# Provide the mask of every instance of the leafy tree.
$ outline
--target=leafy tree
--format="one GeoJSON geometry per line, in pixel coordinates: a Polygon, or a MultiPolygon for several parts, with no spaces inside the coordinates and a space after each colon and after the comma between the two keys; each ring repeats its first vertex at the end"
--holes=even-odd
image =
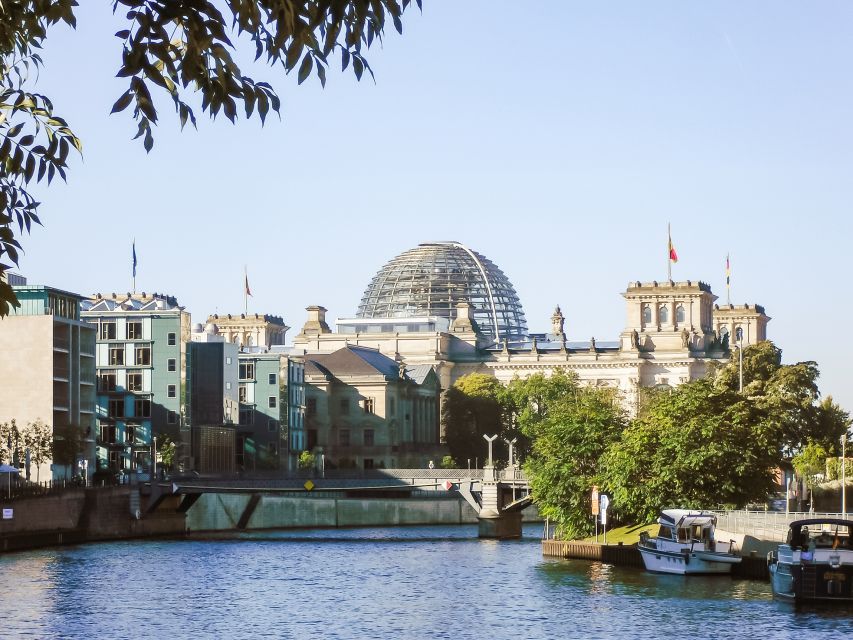
{"type": "Polygon", "coordinates": [[[600,467],[599,462],[606,450],[618,439],[626,424],[626,417],[615,401],[613,391],[575,386],[572,393],[553,399],[545,416],[536,422],[531,454],[523,466],[530,479],[532,495],[542,515],[557,522],[561,536],[570,538],[585,535],[592,530],[590,492],[593,484],[599,484],[600,467]]]}
{"type": "Polygon", "coordinates": [[[316,456],[312,453],[308,451],[304,451],[299,455],[298,462],[298,469],[311,469],[315,468],[316,462],[316,456]]]}
{"type": "Polygon", "coordinates": [[[20,446],[21,442],[21,431],[14,418],[10,422],[0,423],[0,464],[7,463],[11,465],[15,463],[15,454],[16,446],[20,446]]]}
{"type": "Polygon", "coordinates": [[[793,457],[792,462],[795,470],[800,477],[805,479],[807,484],[811,487],[817,484],[817,476],[826,473],[826,462],[829,455],[823,446],[813,442],[809,442],[800,453],[793,457]]]}
{"type": "MultiPolygon", "coordinates": [[[[127,26],[116,33],[122,50],[117,75],[127,79],[128,87],[113,104],[112,113],[130,109],[137,126],[136,138],[140,138],[147,152],[153,147],[152,127],[159,122],[155,94],[172,101],[181,126],[197,124],[194,109],[187,101],[187,93],[200,93],[202,111],[214,118],[221,113],[233,123],[242,109],[247,119],[256,114],[263,123],[270,111],[279,113],[280,99],[270,84],[247,77],[231,55],[241,40],[269,65],[281,65],[287,74],[295,71],[299,85],[314,73],[325,87],[327,68],[339,54],[342,70],[350,66],[358,79],[371,70],[363,54],[375,41],[381,41],[388,21],[401,33],[403,14],[412,0],[113,0],[113,11],[124,16],[127,26]]],[[[52,180],[56,174],[65,180],[69,150],[82,151],[82,145],[65,120],[56,114],[48,97],[29,91],[42,61],[37,51],[43,47],[49,28],[61,22],[74,28],[77,0],[0,0],[0,163],[0,277],[11,267],[3,259],[17,265],[20,247],[12,225],[21,233],[40,223],[38,205],[27,188],[33,181],[52,180]]],[[[10,304],[18,305],[11,287],[0,278],[0,317],[8,313],[10,304]]]]}
{"type": "Polygon", "coordinates": [[[49,461],[51,457],[53,442],[53,434],[50,426],[40,420],[36,420],[28,425],[24,432],[23,438],[25,447],[29,450],[31,463],[36,466],[36,470],[37,474],[36,481],[40,481],[40,469],[41,465],[49,461]]]}
{"type": "Polygon", "coordinates": [[[159,455],[160,463],[164,469],[168,470],[172,468],[175,462],[177,450],[177,444],[168,436],[163,436],[157,439],[157,451],[159,455]]]}
{"type": "MultiPolygon", "coordinates": [[[[834,451],[850,423],[849,415],[833,402],[830,397],[818,403],[820,394],[817,383],[819,372],[816,362],[809,361],[786,365],[782,365],[782,351],[770,341],[763,341],[744,349],[743,360],[744,396],[754,404],[766,429],[778,431],[781,453],[789,456],[801,451],[810,441],[820,444],[829,451],[834,451]]],[[[736,351],[727,365],[718,369],[715,380],[716,387],[736,392],[739,385],[739,369],[736,351]]]]}
{"type": "Polygon", "coordinates": [[[643,415],[634,420],[603,458],[601,486],[612,494],[614,508],[621,517],[639,522],[647,522],[654,519],[660,509],[668,507],[705,508],[720,504],[742,506],[753,500],[763,500],[773,487],[773,468],[779,461],[778,433],[768,427],[762,414],[753,403],[731,389],[718,387],[708,378],[683,384],[669,392],[657,395],[643,415]]]}
{"type": "Polygon", "coordinates": [[[451,469],[456,468],[456,464],[452,456],[448,455],[444,455],[439,464],[439,468],[446,469],[451,469]]]}
{"type": "MultiPolygon", "coordinates": [[[[446,393],[442,407],[441,418],[450,455],[459,467],[465,467],[468,460],[485,459],[486,444],[482,436],[498,434],[499,439],[505,437],[502,400],[505,390],[504,386],[495,378],[488,375],[475,373],[460,377],[446,393]]],[[[493,452],[496,462],[501,460],[497,454],[499,447],[493,452]]]]}
{"type": "Polygon", "coordinates": [[[55,426],[53,436],[53,463],[65,466],[66,474],[66,479],[68,476],[68,472],[73,469],[81,449],[82,439],[81,429],[78,425],[68,424],[70,425],[55,426]]]}

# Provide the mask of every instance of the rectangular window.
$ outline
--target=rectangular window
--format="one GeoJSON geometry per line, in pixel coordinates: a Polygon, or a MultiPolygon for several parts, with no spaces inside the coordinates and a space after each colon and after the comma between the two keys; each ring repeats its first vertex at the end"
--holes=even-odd
{"type": "Polygon", "coordinates": [[[150,399],[142,398],[136,398],[134,405],[134,413],[135,417],[147,418],[151,416],[151,403],[150,399]]]}
{"type": "Polygon", "coordinates": [[[389,416],[395,416],[396,414],[396,404],[395,399],[394,397],[390,397],[389,399],[388,397],[388,412],[389,416]]]}
{"type": "Polygon", "coordinates": [[[135,345],[135,365],[142,366],[147,366],[151,364],[151,347],[148,345],[135,345]]]}
{"type": "Polygon", "coordinates": [[[232,358],[229,356],[228,355],[225,359],[225,364],[227,365],[231,365],[232,363],[232,358]]]}
{"type": "Polygon", "coordinates": [[[170,372],[175,372],[176,370],[176,359],[172,358],[167,360],[167,370],[170,372]]]}
{"type": "Polygon", "coordinates": [[[343,415],[349,415],[349,407],[350,407],[348,398],[341,398],[339,402],[340,412],[343,415]]]}
{"type": "Polygon", "coordinates": [[[268,381],[270,385],[272,385],[276,384],[276,375],[275,373],[272,373],[268,374],[268,381]]]}
{"type": "Polygon", "coordinates": [[[238,401],[246,404],[248,395],[247,390],[247,386],[244,384],[240,384],[238,388],[238,401]]]}
{"type": "Polygon", "coordinates": [[[169,410],[167,414],[167,424],[172,425],[174,425],[178,423],[177,412],[169,410]]]}
{"type": "Polygon", "coordinates": [[[128,372],[127,377],[127,387],[129,391],[139,392],[143,390],[143,377],[142,372],[128,372]]]}
{"type": "Polygon", "coordinates": [[[225,389],[227,390],[231,390],[232,388],[232,383],[229,381],[225,383],[225,389]]]}
{"type": "Polygon", "coordinates": [[[167,340],[168,347],[169,346],[175,346],[176,344],[176,334],[174,333],[168,333],[167,340]]]}
{"type": "Polygon", "coordinates": [[[142,321],[128,321],[126,325],[126,334],[128,340],[137,340],[142,339],[142,321]]]}
{"type": "Polygon", "coordinates": [[[277,421],[273,420],[268,420],[267,427],[269,432],[275,432],[277,428],[277,421]]]}
{"type": "Polygon", "coordinates": [[[374,429],[364,429],[364,446],[374,446],[375,439],[374,436],[374,429]]]}
{"type": "Polygon", "coordinates": [[[239,424],[245,426],[253,424],[253,409],[249,408],[250,409],[241,409],[239,413],[239,424]]]}
{"type": "Polygon", "coordinates": [[[277,397],[275,396],[269,396],[268,400],[268,404],[269,408],[276,408],[277,404],[277,397]]]}
{"type": "Polygon", "coordinates": [[[318,429],[307,429],[307,450],[313,450],[317,446],[318,438],[318,429]]]}
{"type": "Polygon", "coordinates": [[[99,374],[99,392],[111,392],[116,390],[116,374],[113,372],[104,372],[99,374]]]}
{"type": "Polygon", "coordinates": [[[136,442],[136,426],[131,424],[127,424],[125,428],[125,443],[132,445],[136,442]]]}
{"type": "Polygon", "coordinates": [[[167,388],[167,396],[170,398],[175,398],[176,396],[176,385],[168,385],[167,388]]]}
{"type": "Polygon", "coordinates": [[[339,429],[339,445],[344,446],[350,446],[350,430],[346,429],[339,429]]]}
{"type": "Polygon", "coordinates": [[[108,416],[112,418],[120,418],[124,417],[124,399],[110,399],[108,402],[108,416]]]}
{"type": "Polygon", "coordinates": [[[100,325],[99,338],[101,340],[112,340],[116,339],[116,325],[115,321],[108,321],[102,320],[100,325]]]}
{"type": "Polygon", "coordinates": [[[100,439],[101,443],[108,444],[114,444],[116,441],[116,426],[109,424],[102,424],[100,428],[100,439]]]}
{"type": "Polygon", "coordinates": [[[239,380],[254,380],[255,373],[254,372],[254,362],[241,362],[239,365],[239,380]]]}
{"type": "Polygon", "coordinates": [[[110,366],[120,366],[124,364],[125,357],[125,350],[123,345],[118,346],[114,346],[109,348],[109,362],[110,366]]]}
{"type": "Polygon", "coordinates": [[[316,398],[306,398],[306,416],[312,416],[316,415],[317,411],[317,403],[316,398]]]}
{"type": "Polygon", "coordinates": [[[364,405],[364,409],[365,413],[370,414],[375,414],[375,398],[365,398],[364,405]]]}

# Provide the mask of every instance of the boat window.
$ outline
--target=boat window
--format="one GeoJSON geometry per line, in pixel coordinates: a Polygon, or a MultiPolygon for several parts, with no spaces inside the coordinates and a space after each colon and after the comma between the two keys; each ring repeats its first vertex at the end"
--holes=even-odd
{"type": "Polygon", "coordinates": [[[672,535],[671,527],[666,526],[660,526],[657,537],[662,538],[671,539],[672,535]]]}
{"type": "Polygon", "coordinates": [[[689,539],[689,529],[680,528],[676,531],[678,531],[678,540],[681,541],[688,541],[689,539]]]}

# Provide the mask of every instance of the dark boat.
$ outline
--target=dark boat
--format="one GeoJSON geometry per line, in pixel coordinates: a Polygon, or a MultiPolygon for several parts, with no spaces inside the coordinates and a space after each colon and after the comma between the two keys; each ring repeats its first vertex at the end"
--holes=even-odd
{"type": "Polygon", "coordinates": [[[770,579],[774,596],[782,600],[793,602],[835,602],[853,604],[853,536],[853,521],[833,518],[814,518],[794,521],[790,525],[786,543],[768,555],[770,579]]]}

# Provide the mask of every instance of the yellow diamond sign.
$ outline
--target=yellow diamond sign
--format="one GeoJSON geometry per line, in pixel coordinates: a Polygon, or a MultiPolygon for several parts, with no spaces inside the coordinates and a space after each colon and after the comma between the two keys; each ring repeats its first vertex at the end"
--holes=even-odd
{"type": "Polygon", "coordinates": [[[309,479],[304,483],[304,487],[307,491],[311,491],[315,486],[316,485],[312,482],[313,481],[309,479]]]}

